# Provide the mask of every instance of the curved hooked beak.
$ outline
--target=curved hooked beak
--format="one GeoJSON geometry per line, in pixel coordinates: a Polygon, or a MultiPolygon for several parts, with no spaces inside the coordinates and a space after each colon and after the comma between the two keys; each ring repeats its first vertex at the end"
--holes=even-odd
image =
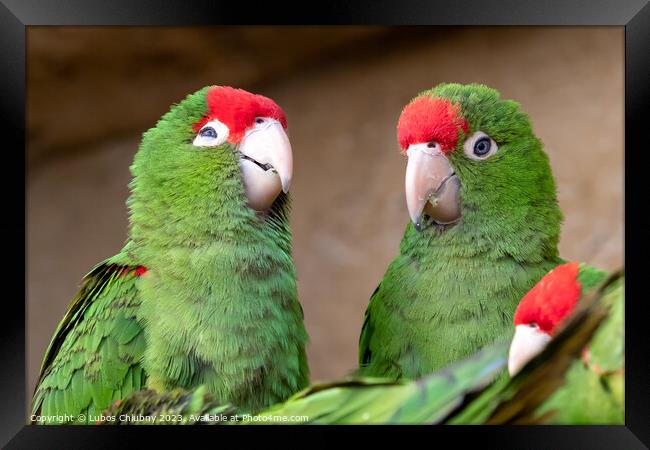
{"type": "Polygon", "coordinates": [[[517,325],[515,329],[515,333],[510,346],[508,361],[508,370],[510,375],[513,376],[532,359],[540,353],[546,346],[551,339],[551,336],[535,327],[527,325],[517,325]]]}
{"type": "Polygon", "coordinates": [[[459,220],[461,216],[459,197],[460,183],[446,157],[439,150],[437,145],[430,149],[427,143],[410,145],[407,151],[408,159],[405,181],[405,189],[408,211],[415,228],[419,231],[423,228],[423,218],[424,212],[438,224],[451,224],[459,220]]]}
{"type": "Polygon", "coordinates": [[[277,120],[266,118],[261,124],[257,124],[248,130],[239,147],[241,157],[240,162],[243,180],[249,206],[257,211],[264,211],[269,209],[281,191],[288,193],[292,176],[292,149],[287,135],[281,124],[277,120]]]}

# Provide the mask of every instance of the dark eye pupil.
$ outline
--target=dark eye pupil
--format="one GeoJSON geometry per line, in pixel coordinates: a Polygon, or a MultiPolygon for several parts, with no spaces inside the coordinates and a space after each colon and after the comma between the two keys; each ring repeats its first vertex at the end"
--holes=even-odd
{"type": "Polygon", "coordinates": [[[474,154],[478,156],[483,156],[489,152],[491,147],[491,143],[489,139],[490,138],[484,137],[480,139],[474,144],[474,154]]]}
{"type": "Polygon", "coordinates": [[[264,119],[260,118],[257,118],[256,121],[256,123],[260,124],[264,122],[264,119]]]}
{"type": "Polygon", "coordinates": [[[200,133],[201,136],[207,138],[215,138],[217,137],[217,133],[214,128],[210,127],[205,127],[207,128],[202,129],[200,133]]]}

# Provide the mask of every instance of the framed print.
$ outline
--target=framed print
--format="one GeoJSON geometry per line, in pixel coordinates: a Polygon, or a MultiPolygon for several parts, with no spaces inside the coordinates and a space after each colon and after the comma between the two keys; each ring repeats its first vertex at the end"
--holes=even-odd
{"type": "MultiPolygon", "coordinates": [[[[405,2],[329,3],[311,11],[266,3],[176,2],[49,3],[5,0],[0,8],[3,75],[1,104],[6,143],[4,232],[9,244],[24,238],[24,249],[6,252],[8,284],[20,292],[7,296],[2,342],[2,440],[9,448],[101,446],[159,428],[105,425],[173,425],[219,425],[217,432],[281,433],[285,424],[300,440],[321,433],[427,433],[507,448],[644,448],[650,441],[642,277],[646,222],[643,204],[643,120],[648,106],[648,53],[650,8],[645,1],[607,2],[405,2]],[[17,281],[18,261],[24,261],[24,284],[17,281]],[[21,181],[25,196],[15,195],[21,181]]],[[[210,433],[205,426],[179,429],[186,433],[210,433]]]]}

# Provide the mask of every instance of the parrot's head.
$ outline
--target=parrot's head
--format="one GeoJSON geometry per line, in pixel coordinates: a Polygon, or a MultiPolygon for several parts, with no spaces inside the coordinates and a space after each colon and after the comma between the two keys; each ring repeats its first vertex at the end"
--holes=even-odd
{"type": "Polygon", "coordinates": [[[551,247],[556,247],[561,215],[556,198],[555,185],[547,156],[543,151],[541,143],[533,133],[529,118],[515,101],[501,99],[498,92],[484,85],[445,83],[418,95],[403,109],[397,125],[398,141],[402,151],[408,158],[405,183],[405,189],[408,211],[415,228],[420,231],[431,227],[442,231],[457,228],[480,230],[492,238],[519,231],[514,228],[526,227],[531,234],[538,231],[549,236],[551,247]]]}
{"type": "Polygon", "coordinates": [[[224,86],[208,86],[188,96],[162,117],[155,126],[145,133],[131,169],[134,178],[131,186],[133,194],[129,201],[133,221],[137,218],[142,228],[177,228],[182,234],[224,232],[212,226],[216,223],[233,225],[243,218],[264,220],[279,203],[283,203],[292,179],[292,149],[286,132],[287,122],[283,110],[271,99],[242,90],[224,86]]]}
{"type": "Polygon", "coordinates": [[[540,353],[550,341],[561,325],[573,312],[581,294],[581,285],[578,280],[579,268],[579,263],[572,262],[558,266],[542,278],[521,300],[515,312],[514,318],[515,332],[510,348],[508,362],[508,368],[510,375],[514,375],[529,361],[540,353]]]}

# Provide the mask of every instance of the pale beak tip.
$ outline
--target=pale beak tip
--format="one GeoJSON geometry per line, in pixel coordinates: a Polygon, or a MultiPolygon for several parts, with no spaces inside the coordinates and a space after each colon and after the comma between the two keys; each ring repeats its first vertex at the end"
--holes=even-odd
{"type": "Polygon", "coordinates": [[[508,372],[511,378],[512,377],[518,372],[519,367],[518,367],[513,363],[509,361],[508,366],[508,372]]]}
{"type": "Polygon", "coordinates": [[[288,193],[290,188],[291,182],[291,178],[282,178],[281,181],[282,187],[282,191],[286,194],[288,193]]]}
{"type": "Polygon", "coordinates": [[[423,213],[421,208],[417,208],[419,209],[419,213],[414,213],[413,211],[409,211],[410,213],[411,222],[412,222],[415,229],[419,232],[424,228],[423,221],[423,213]]]}
{"type": "Polygon", "coordinates": [[[551,339],[550,335],[535,328],[525,325],[517,325],[515,329],[515,333],[513,337],[509,351],[508,360],[508,369],[510,376],[514,376],[531,360],[541,353],[551,339]]]}

